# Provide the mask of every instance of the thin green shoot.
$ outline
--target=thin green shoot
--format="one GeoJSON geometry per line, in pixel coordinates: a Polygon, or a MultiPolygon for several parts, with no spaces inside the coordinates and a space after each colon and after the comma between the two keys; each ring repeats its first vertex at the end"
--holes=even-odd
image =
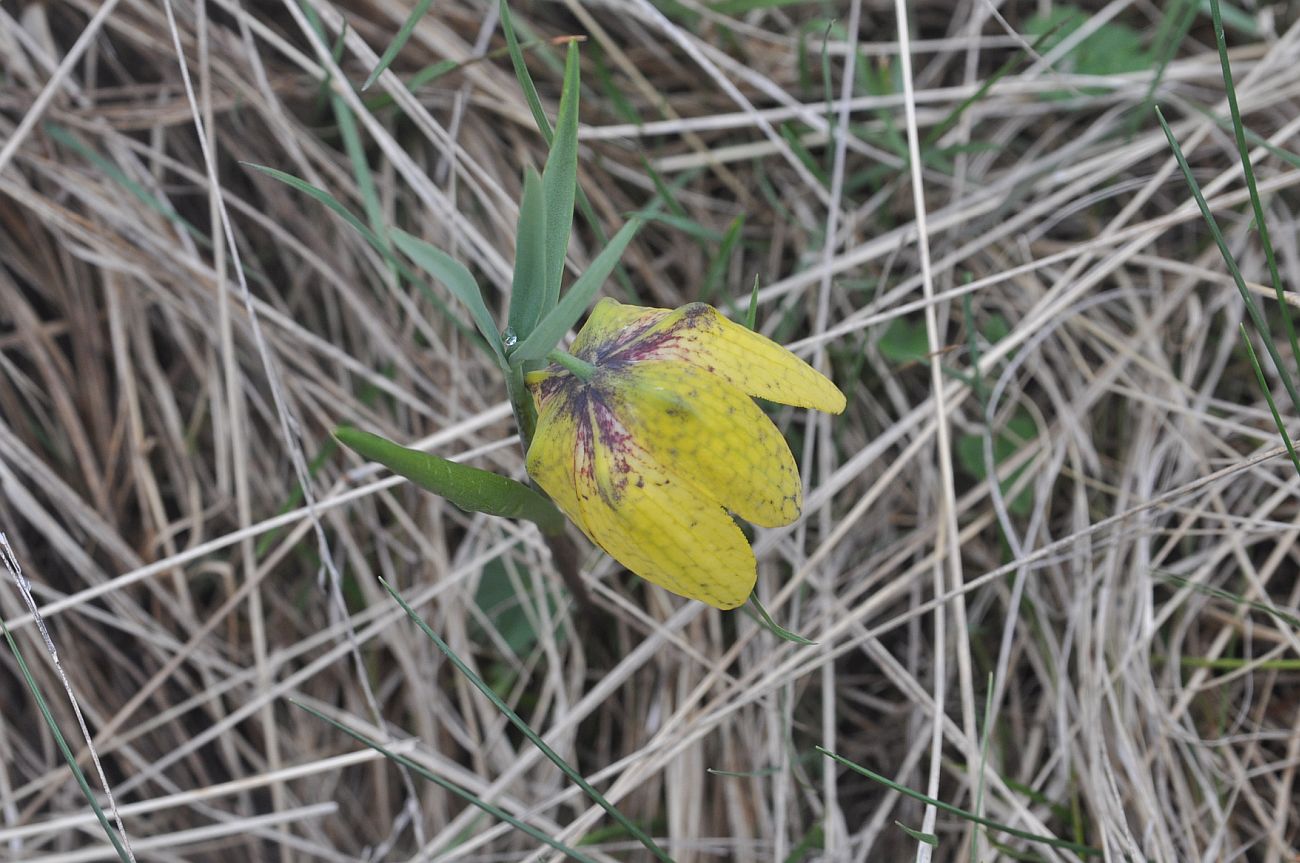
{"type": "Polygon", "coordinates": [[[535,827],[514,817],[504,810],[488,802],[429,770],[418,762],[388,749],[378,742],[352,729],[308,705],[291,698],[290,703],[304,710],[366,746],[378,752],[388,759],[404,767],[481,810],[489,815],[509,824],[529,836],[581,863],[596,863],[593,859],[554,839],[535,827]]]}
{"type": "Polygon", "coordinates": [[[733,219],[712,253],[712,257],[701,286],[699,297],[701,301],[711,303],[721,287],[725,273],[729,266],[736,245],[742,236],[745,220],[745,216],[741,215],[733,219]]]}
{"type": "Polygon", "coordinates": [[[1162,573],[1160,579],[1208,596],[1228,601],[1238,606],[1243,606],[1268,615],[1280,622],[1300,630],[1300,615],[1292,614],[1278,609],[1272,605],[1250,600],[1238,594],[1194,582],[1177,575],[1162,573]]]}
{"type": "Polygon", "coordinates": [[[463,675],[535,746],[571,780],[658,859],[667,863],[672,863],[672,859],[642,829],[629,819],[592,786],[581,774],[557,753],[485,682],[450,647],[416,612],[388,582],[381,578],[380,582],[411,619],[447,658],[459,672],[463,675]]]}
{"type": "Polygon", "coordinates": [[[1298,474],[1300,474],[1300,461],[1276,404],[1264,374],[1253,347],[1244,323],[1239,325],[1243,343],[1248,354],[1249,360],[1255,372],[1257,381],[1269,407],[1275,426],[1283,441],[1289,456],[1298,474]]]}
{"type": "Polygon", "coordinates": [[[1181,657],[1179,661],[1181,667],[1188,668],[1202,668],[1217,671],[1237,671],[1247,668],[1258,671],[1274,671],[1291,672],[1300,671],[1300,659],[1279,659],[1257,660],[1241,658],[1223,657],[1212,659],[1204,657],[1181,657]]]}
{"type": "MultiPolygon", "coordinates": [[[[124,845],[116,830],[110,823],[61,731],[44,696],[10,630],[0,614],[0,629],[17,663],[19,669],[47,726],[86,800],[89,804],[114,850],[123,863],[135,863],[135,858],[124,845]]],[[[0,554],[11,577],[18,581],[24,578],[18,568],[18,564],[13,558],[7,538],[0,532],[0,554]]]]}
{"type": "Polygon", "coordinates": [[[414,29],[430,8],[432,0],[418,0],[394,38],[388,45],[377,63],[361,87],[363,91],[369,89],[383,72],[391,65],[412,34],[414,29]]]}
{"type": "Polygon", "coordinates": [[[1262,338],[1282,382],[1293,404],[1300,410],[1300,394],[1291,375],[1283,363],[1274,341],[1269,335],[1268,324],[1247,285],[1221,231],[1194,177],[1183,153],[1161,111],[1157,105],[1155,113],[1205,221],[1218,247],[1228,269],[1242,297],[1252,321],[1262,338]]]}
{"type": "Polygon", "coordinates": [[[1014,828],[975,814],[911,789],[840,756],[818,745],[815,749],[822,754],[857,772],[906,796],[932,806],[949,814],[1018,838],[1072,851],[1083,856],[1096,857],[1104,856],[1101,849],[1054,837],[1036,834],[1014,828]]]}
{"type": "MultiPolygon", "coordinates": [[[[1292,357],[1300,357],[1300,344],[1284,293],[1283,283],[1278,268],[1259,194],[1231,72],[1219,0],[1209,0],[1216,41],[1234,135],[1254,215],[1270,276],[1280,307],[1280,313],[1292,352],[1292,357]]],[[[1294,410],[1300,411],[1300,401],[1292,395],[1294,410]]]]}

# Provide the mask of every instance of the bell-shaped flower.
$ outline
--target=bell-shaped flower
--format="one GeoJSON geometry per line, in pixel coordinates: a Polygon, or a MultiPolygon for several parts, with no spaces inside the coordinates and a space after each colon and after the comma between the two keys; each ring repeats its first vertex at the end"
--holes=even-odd
{"type": "Polygon", "coordinates": [[[728,610],[745,603],[756,581],[756,560],[746,538],[727,511],[758,526],[788,525],[799,517],[803,498],[796,463],[783,435],[750,396],[840,414],[846,398],[832,382],[780,345],[732,321],[700,302],[672,310],[639,307],[602,299],[594,308],[568,353],[551,357],[559,361],[527,377],[540,414],[527,457],[527,472],[591,541],[632,572],[676,594],[728,610]]]}

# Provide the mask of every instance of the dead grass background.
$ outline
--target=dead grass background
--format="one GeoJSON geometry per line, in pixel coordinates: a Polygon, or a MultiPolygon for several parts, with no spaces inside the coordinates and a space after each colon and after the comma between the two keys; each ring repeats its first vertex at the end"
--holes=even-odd
{"type": "MultiPolygon", "coordinates": [[[[352,229],[312,200],[240,163],[274,166],[328,190],[364,219],[364,198],[322,80],[361,82],[410,10],[402,2],[68,1],[0,5],[0,522],[35,592],[140,860],[549,860],[533,841],[392,766],[285,701],[291,696],[384,740],[425,766],[601,860],[646,859],[445,663],[376,584],[384,576],[555,746],[680,860],[1078,860],[1078,853],[980,830],[842,769],[812,750],[819,744],[910,787],[1020,829],[1088,844],[1110,860],[1295,861],[1300,844],[1298,651],[1296,609],[1297,484],[1240,344],[1242,309],[1145,100],[1152,82],[1250,280],[1266,281],[1230,133],[1196,109],[1225,114],[1209,19],[1199,13],[1167,66],[1080,75],[1077,45],[1091,31],[1118,24],[1152,47],[1173,4],[1088,4],[1086,25],[1051,50],[1028,52],[1028,20],[1050,4],[908,3],[909,67],[901,63],[896,6],[855,1],[720,12],[696,2],[522,3],[515,10],[538,84],[552,111],[560,77],[551,37],[584,35],[581,181],[607,233],[656,194],[645,160],[677,188],[678,218],[643,230],[608,292],[650,305],[743,301],[759,276],[762,328],[832,373],[850,399],[840,419],[779,411],[808,481],[806,518],[793,528],[757,532],[761,594],[782,624],[819,642],[809,649],[779,642],[743,617],[684,604],[589,554],[593,612],[574,605],[533,529],[464,514],[337,451],[328,431],[343,421],[517,477],[522,461],[497,373],[419,288],[401,281],[352,229]],[[923,140],[1010,57],[1017,63],[930,147],[918,187],[908,164],[908,127],[923,140]],[[1002,485],[953,454],[989,441],[1002,485]],[[719,234],[743,214],[743,239],[718,262],[719,234]],[[303,8],[320,17],[330,44],[319,44],[303,8]],[[933,850],[894,824],[937,834],[933,850]],[[239,258],[221,241],[223,204],[239,258]]],[[[382,220],[422,235],[473,266],[496,310],[505,302],[522,170],[545,154],[506,57],[493,3],[439,0],[393,66],[400,79],[446,58],[464,65],[409,95],[390,74],[364,95],[337,86],[357,118],[382,220]]],[[[63,861],[112,858],[6,650],[0,660],[0,860],[63,861]]],[[[1300,75],[1294,3],[1241,10],[1255,30],[1229,29],[1239,96],[1249,129],[1295,151],[1300,75]]],[[[1256,159],[1285,281],[1300,284],[1294,164],[1258,149],[1256,159]]],[[[72,711],[13,583],[5,581],[0,608],[76,748],[72,711]]],[[[600,243],[580,221],[570,262],[577,273],[600,243]]]]}

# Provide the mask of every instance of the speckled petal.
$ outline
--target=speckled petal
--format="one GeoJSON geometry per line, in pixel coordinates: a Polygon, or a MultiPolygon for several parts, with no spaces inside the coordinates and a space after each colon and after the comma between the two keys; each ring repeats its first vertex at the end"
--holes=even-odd
{"type": "Polygon", "coordinates": [[[579,357],[590,360],[636,338],[672,313],[668,310],[623,304],[611,298],[603,298],[595,304],[569,351],[579,357]]]}
{"type": "Polygon", "coordinates": [[[622,423],[660,464],[699,489],[701,495],[713,498],[745,520],[768,528],[796,521],[801,507],[801,485],[795,460],[782,434],[749,396],[721,378],[695,366],[680,361],[647,361],[604,376],[611,395],[609,402],[622,423]]]}
{"type": "MultiPolygon", "coordinates": [[[[527,472],[570,520],[583,528],[575,483],[575,453],[580,431],[579,417],[575,416],[569,395],[561,394],[547,401],[539,417],[534,436],[526,457],[527,472]]],[[[581,419],[585,424],[585,414],[581,419]]]]}
{"type": "Polygon", "coordinates": [[[845,408],[845,396],[831,381],[785,348],[765,337],[729,320],[714,308],[702,303],[693,303],[672,311],[637,336],[623,352],[638,361],[653,359],[679,359],[703,368],[731,383],[748,394],[784,404],[820,410],[838,414],[845,408]]]}
{"type": "Polygon", "coordinates": [[[598,398],[588,399],[590,436],[579,435],[575,466],[576,488],[582,526],[593,541],[632,572],[676,594],[726,610],[742,605],[751,593],[756,579],[756,560],[744,536],[719,503],[699,494],[698,489],[671,474],[619,423],[614,413],[598,398]]]}

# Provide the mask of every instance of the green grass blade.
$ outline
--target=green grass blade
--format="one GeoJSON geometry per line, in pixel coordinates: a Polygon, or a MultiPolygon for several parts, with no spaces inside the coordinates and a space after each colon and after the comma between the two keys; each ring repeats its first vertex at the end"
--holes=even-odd
{"type": "Polygon", "coordinates": [[[672,863],[672,859],[638,826],[624,815],[602,795],[573,767],[558,754],[520,717],[505,702],[487,683],[483,681],[409,605],[391,585],[380,579],[383,585],[413,621],[459,671],[526,737],[571,780],[585,792],[619,824],[648,849],[659,860],[672,863]]]}
{"type": "Polygon", "coordinates": [[[488,471],[450,461],[429,453],[404,447],[379,436],[348,427],[339,427],[332,432],[336,439],[365,458],[378,462],[422,487],[444,498],[465,511],[480,512],[499,517],[525,519],[536,524],[548,535],[558,534],[564,530],[565,518],[551,502],[524,484],[488,471]]]}
{"type": "Polygon", "coordinates": [[[626,223],[557,304],[539,323],[529,337],[518,345],[511,358],[512,362],[519,363],[543,358],[556,346],[567,331],[579,320],[591,303],[595,295],[642,224],[641,220],[634,218],[626,223]]]}
{"type": "MultiPolygon", "coordinates": [[[[82,792],[92,809],[110,843],[123,863],[134,863],[134,858],[126,848],[105,814],[60,729],[11,632],[0,614],[0,629],[32,694],[39,711],[82,792]]],[[[4,559],[5,567],[15,580],[23,579],[4,532],[0,532],[0,558],[4,559]]]]}
{"type": "Polygon", "coordinates": [[[407,768],[416,774],[457,796],[491,816],[507,823],[533,838],[581,863],[596,863],[593,859],[557,841],[538,829],[518,819],[496,806],[476,796],[450,781],[430,771],[422,765],[402,755],[391,751],[376,741],[348,727],[315,709],[294,699],[288,699],[291,703],[334,727],[351,738],[378,752],[388,759],[407,768]]]}
{"type": "Polygon", "coordinates": [[[1291,375],[1282,361],[1274,341],[1269,334],[1268,324],[1253,296],[1250,292],[1222,233],[1217,224],[1182,152],[1158,105],[1155,113],[1205,221],[1217,245],[1228,269],[1242,297],[1252,321],[1263,340],[1275,367],[1292,403],[1300,410],[1300,394],[1291,375]]]}
{"type": "Polygon", "coordinates": [[[745,217],[741,215],[732,220],[712,254],[710,265],[705,275],[698,297],[703,302],[712,303],[721,286],[733,252],[743,233],[745,217]]]}
{"type": "Polygon", "coordinates": [[[370,88],[377,79],[389,66],[393,62],[412,34],[414,29],[431,6],[432,0],[418,0],[411,12],[394,38],[389,44],[362,86],[363,91],[370,88]]]}
{"type": "Polygon", "coordinates": [[[756,275],[752,289],[745,320],[745,327],[752,331],[756,330],[756,324],[760,283],[759,277],[756,275]]]}
{"type": "Polygon", "coordinates": [[[1238,606],[1244,606],[1256,611],[1266,614],[1280,622],[1300,630],[1300,617],[1283,611],[1273,606],[1256,601],[1246,599],[1244,596],[1220,589],[1201,584],[1195,583],[1183,577],[1167,573],[1161,573],[1161,579],[1208,596],[1226,600],[1238,606]]]}
{"type": "Polygon", "coordinates": [[[465,266],[441,250],[419,238],[399,229],[392,229],[391,236],[396,246],[424,271],[443,283],[469,311],[481,334],[495,352],[502,367],[505,362],[504,348],[495,320],[484,302],[480,288],[470,272],[465,266]]]}
{"type": "MultiPolygon", "coordinates": [[[[517,225],[516,250],[508,321],[516,339],[523,340],[529,336],[543,315],[550,311],[551,306],[546,305],[547,294],[545,260],[546,234],[546,212],[544,206],[542,179],[532,167],[525,170],[524,185],[517,225]]],[[[512,346],[506,345],[508,354],[512,346]]]]}
{"type": "Polygon", "coordinates": [[[926,135],[921,144],[922,149],[928,150],[957,124],[966,111],[983,99],[999,80],[1009,74],[1022,60],[1025,55],[1035,56],[1039,51],[1061,28],[1065,22],[1061,21],[1038,36],[1027,50],[1023,49],[1014,53],[968,97],[951,110],[947,116],[926,135]]]}
{"type": "Polygon", "coordinates": [[[1054,837],[1036,834],[1020,830],[974,814],[901,785],[884,776],[859,765],[820,746],[815,746],[817,751],[847,767],[910,798],[923,802],[947,813],[963,819],[1022,839],[1072,851],[1085,856],[1104,856],[1101,849],[1054,837]]]}
{"type": "MultiPolygon", "coordinates": [[[[1210,5],[1216,41],[1234,135],[1255,219],[1270,276],[1280,306],[1279,310],[1294,358],[1300,356],[1300,347],[1289,306],[1285,300],[1283,284],[1278,268],[1249,154],[1249,149],[1232,77],[1219,0],[1210,0],[1210,5]]],[[[1300,402],[1293,402],[1294,409],[1300,413],[1300,402]]]]}
{"type": "Polygon", "coordinates": [[[1242,339],[1247,351],[1250,362],[1255,372],[1260,389],[1264,396],[1269,407],[1276,427],[1298,474],[1300,474],[1300,461],[1273,398],[1261,366],[1250,341],[1249,336],[1244,324],[1240,324],[1242,339]]]}
{"type": "Polygon", "coordinates": [[[577,179],[578,150],[577,137],[579,99],[580,95],[579,54],[576,42],[570,42],[566,57],[564,81],[555,131],[542,177],[543,195],[545,206],[545,240],[544,255],[546,292],[541,307],[548,312],[558,303],[572,227],[577,179]]]}

